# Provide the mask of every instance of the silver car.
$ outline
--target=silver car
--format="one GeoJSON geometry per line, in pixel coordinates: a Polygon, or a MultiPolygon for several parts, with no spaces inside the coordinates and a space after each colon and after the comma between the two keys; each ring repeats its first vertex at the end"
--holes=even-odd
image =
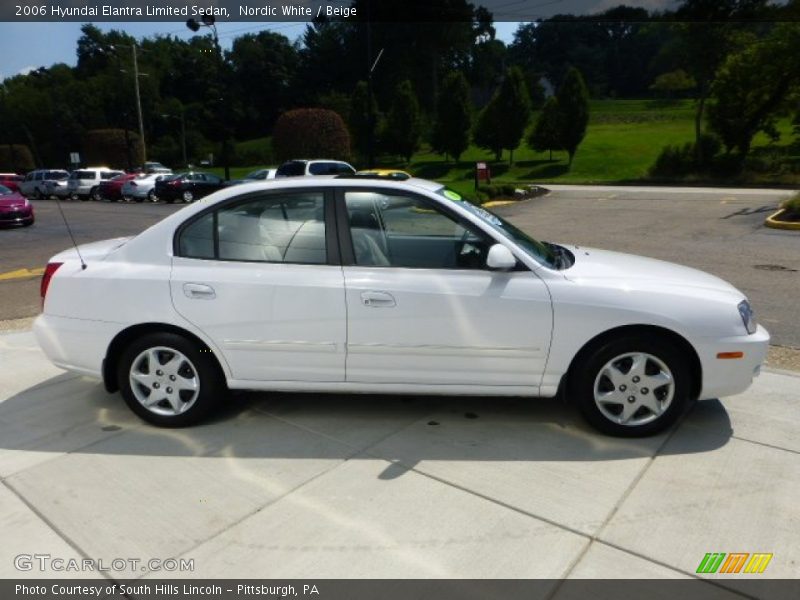
{"type": "Polygon", "coordinates": [[[51,169],[38,169],[28,173],[23,180],[18,185],[20,193],[26,197],[39,198],[44,198],[51,195],[50,189],[52,182],[64,182],[69,177],[69,173],[65,170],[51,169]]]}
{"type": "Polygon", "coordinates": [[[70,175],[67,184],[67,195],[73,200],[86,200],[90,199],[98,200],[102,200],[99,189],[100,181],[111,179],[119,175],[123,174],[123,171],[109,169],[108,167],[93,167],[73,171],[70,175]]]}
{"type": "Polygon", "coordinates": [[[154,190],[156,182],[163,177],[171,175],[171,171],[168,173],[156,173],[142,174],[133,179],[128,181],[123,184],[121,192],[123,197],[126,201],[132,201],[141,202],[145,200],[156,202],[158,201],[154,190]]]}

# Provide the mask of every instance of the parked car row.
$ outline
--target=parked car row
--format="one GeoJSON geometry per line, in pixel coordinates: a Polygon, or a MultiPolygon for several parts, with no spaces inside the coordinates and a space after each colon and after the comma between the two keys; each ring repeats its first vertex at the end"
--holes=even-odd
{"type": "Polygon", "coordinates": [[[176,174],[159,162],[146,162],[141,170],[135,173],[129,173],[103,166],[82,168],[70,172],[58,169],[37,169],[24,176],[9,173],[0,175],[0,184],[13,190],[18,189],[23,196],[35,199],[53,197],[64,200],[154,201],[163,200],[169,203],[179,201],[189,203],[221,188],[240,184],[286,177],[353,175],[357,171],[347,162],[328,159],[296,159],[285,162],[276,168],[263,168],[247,174],[244,178],[226,181],[215,175],[198,171],[190,171],[176,174]]]}

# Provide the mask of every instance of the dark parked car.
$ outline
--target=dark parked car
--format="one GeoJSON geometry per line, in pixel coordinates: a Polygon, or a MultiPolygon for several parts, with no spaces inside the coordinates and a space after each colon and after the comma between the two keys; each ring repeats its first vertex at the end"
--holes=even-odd
{"type": "Polygon", "coordinates": [[[155,195],[161,200],[171,203],[177,200],[189,203],[225,187],[225,181],[216,175],[199,172],[188,172],[164,177],[155,183],[155,195]]]}
{"type": "Polygon", "coordinates": [[[22,225],[26,226],[34,223],[34,212],[32,204],[22,195],[17,191],[13,191],[4,186],[0,186],[0,225],[22,225]]]}
{"type": "Polygon", "coordinates": [[[99,185],[99,195],[101,199],[106,199],[110,201],[115,202],[122,198],[122,186],[127,182],[137,177],[137,174],[133,173],[132,174],[124,173],[107,180],[102,180],[99,185]]]}

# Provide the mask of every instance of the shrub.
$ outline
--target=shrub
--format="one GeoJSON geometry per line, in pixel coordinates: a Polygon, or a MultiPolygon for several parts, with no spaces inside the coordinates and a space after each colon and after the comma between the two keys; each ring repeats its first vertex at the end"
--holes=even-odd
{"type": "Polygon", "coordinates": [[[717,137],[710,135],[703,135],[700,139],[700,153],[701,161],[697,163],[696,143],[688,143],[681,145],[668,145],[663,148],[649,172],[650,176],[657,177],[679,177],[689,175],[693,173],[704,172],[716,167],[721,167],[726,170],[719,162],[717,156],[722,146],[717,137]]]}
{"type": "Polygon", "coordinates": [[[791,198],[785,201],[782,206],[789,214],[800,216],[800,192],[791,198]]]}
{"type": "Polygon", "coordinates": [[[281,115],[276,122],[273,132],[272,146],[277,160],[281,161],[297,158],[325,158],[347,160],[350,156],[350,137],[342,118],[334,111],[316,108],[304,108],[291,110],[281,115]]]}
{"type": "Polygon", "coordinates": [[[128,131],[127,136],[124,129],[97,129],[86,131],[83,140],[83,164],[90,165],[117,167],[123,167],[141,165],[144,161],[139,137],[136,133],[128,131]]]}
{"type": "Polygon", "coordinates": [[[4,144],[0,146],[0,171],[5,172],[15,172],[22,173],[35,169],[35,164],[31,152],[27,145],[4,144]]]}

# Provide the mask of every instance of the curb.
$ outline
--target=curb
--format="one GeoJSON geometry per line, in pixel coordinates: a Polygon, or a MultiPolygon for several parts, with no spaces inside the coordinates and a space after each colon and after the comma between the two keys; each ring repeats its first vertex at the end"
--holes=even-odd
{"type": "Polygon", "coordinates": [[[779,217],[787,210],[782,208],[777,211],[766,218],[764,226],[776,229],[800,231],[800,221],[795,222],[787,221],[782,221],[779,217]]]}

